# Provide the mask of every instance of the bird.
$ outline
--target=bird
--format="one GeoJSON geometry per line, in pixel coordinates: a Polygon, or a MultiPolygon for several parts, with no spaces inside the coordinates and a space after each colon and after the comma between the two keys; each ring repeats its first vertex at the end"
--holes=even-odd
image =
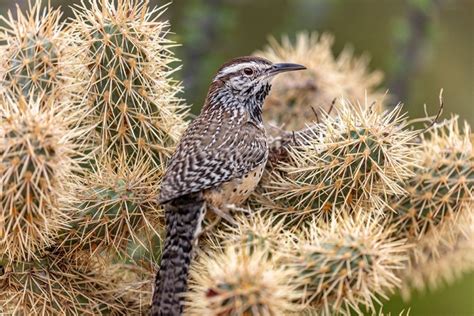
{"type": "Polygon", "coordinates": [[[184,308],[184,295],[187,290],[188,271],[193,255],[193,249],[202,230],[202,223],[207,210],[211,210],[221,216],[226,216],[226,205],[237,205],[243,203],[257,186],[267,162],[269,149],[262,117],[263,103],[271,88],[271,81],[274,76],[281,73],[306,69],[303,65],[291,63],[275,63],[263,58],[252,56],[234,58],[219,68],[211,83],[201,112],[188,126],[177,145],[174,153],[169,160],[160,188],[159,203],[164,206],[165,214],[166,233],[159,270],[156,277],[151,309],[151,316],[175,316],[182,315],[184,308]]]}

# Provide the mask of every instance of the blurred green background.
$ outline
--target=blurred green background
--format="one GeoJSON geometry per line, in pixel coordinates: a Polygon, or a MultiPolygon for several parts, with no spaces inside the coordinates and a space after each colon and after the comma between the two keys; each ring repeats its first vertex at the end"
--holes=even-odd
{"type": "MultiPolygon", "coordinates": [[[[183,96],[189,104],[193,104],[193,113],[199,111],[212,75],[218,66],[232,57],[249,54],[265,45],[269,34],[278,38],[284,34],[291,35],[300,30],[306,30],[333,33],[337,39],[333,49],[337,55],[347,43],[354,47],[356,55],[368,52],[372,58],[371,68],[383,70],[386,76],[383,86],[396,94],[396,98],[406,104],[406,108],[412,117],[424,116],[424,103],[430,115],[437,112],[439,90],[444,87],[445,118],[455,112],[474,127],[474,0],[175,0],[169,7],[165,15],[171,22],[172,38],[183,45],[175,48],[176,55],[182,60],[182,69],[176,73],[177,78],[183,81],[185,89],[183,96]]],[[[404,303],[398,295],[385,304],[383,311],[397,316],[402,310],[412,309],[410,315],[474,315],[474,273],[445,288],[428,293],[415,295],[411,301],[404,303]]],[[[23,8],[27,8],[27,0],[0,0],[0,14],[4,14],[17,3],[23,8]]],[[[53,6],[61,5],[68,17],[71,13],[70,6],[80,0],[50,0],[53,6]]],[[[159,5],[167,3],[162,1],[149,1],[159,5]]]]}

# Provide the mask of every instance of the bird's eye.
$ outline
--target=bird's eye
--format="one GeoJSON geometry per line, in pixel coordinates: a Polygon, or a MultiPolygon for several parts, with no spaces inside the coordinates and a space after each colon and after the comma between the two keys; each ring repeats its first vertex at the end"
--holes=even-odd
{"type": "Polygon", "coordinates": [[[253,69],[249,68],[245,68],[243,71],[245,75],[249,76],[253,75],[254,72],[253,69]]]}

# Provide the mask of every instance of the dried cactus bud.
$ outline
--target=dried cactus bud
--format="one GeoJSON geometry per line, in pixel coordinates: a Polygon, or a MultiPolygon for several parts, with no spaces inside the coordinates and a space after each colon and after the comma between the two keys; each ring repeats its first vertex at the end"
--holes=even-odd
{"type": "Polygon", "coordinates": [[[265,113],[267,122],[272,122],[278,125],[283,125],[290,130],[303,128],[308,121],[300,118],[314,117],[313,108],[318,112],[323,111],[328,111],[334,99],[342,97],[354,102],[358,100],[365,100],[369,103],[383,99],[383,94],[376,91],[377,86],[381,83],[383,75],[380,71],[370,72],[368,68],[368,59],[366,55],[355,59],[352,50],[346,48],[336,59],[331,51],[334,40],[333,36],[326,34],[320,36],[316,33],[309,34],[301,31],[296,37],[296,41],[293,45],[288,37],[283,37],[281,45],[274,39],[270,39],[270,44],[265,50],[255,53],[274,62],[285,62],[290,61],[303,64],[308,68],[304,71],[292,73],[276,78],[272,85],[272,94],[265,100],[265,113]]]}
{"type": "Polygon", "coordinates": [[[95,160],[96,164],[80,181],[76,190],[76,198],[79,202],[76,206],[71,224],[72,228],[64,233],[62,247],[72,254],[79,250],[87,250],[93,253],[102,253],[105,249],[126,257],[130,255],[129,259],[133,258],[135,249],[134,243],[140,243],[150,255],[156,249],[148,248],[156,239],[161,231],[159,227],[163,225],[163,212],[156,199],[163,170],[151,167],[147,160],[137,161],[134,166],[129,166],[122,160],[118,161],[105,158],[95,160]]]}
{"type": "Polygon", "coordinates": [[[359,215],[354,217],[344,216],[325,225],[319,226],[315,223],[304,233],[303,237],[295,241],[288,253],[288,265],[298,273],[294,281],[305,294],[303,303],[318,308],[321,314],[330,315],[335,311],[348,313],[352,310],[361,313],[360,307],[364,306],[373,312],[375,311],[374,303],[379,303],[377,297],[385,297],[400,285],[400,281],[396,274],[398,270],[403,268],[407,260],[407,248],[403,240],[395,240],[390,237],[390,228],[384,226],[380,219],[374,219],[369,212],[363,212],[359,209],[359,215]]]}
{"type": "MultiPolygon", "coordinates": [[[[72,199],[72,195],[69,189],[69,184],[74,179],[73,172],[77,166],[75,159],[80,155],[76,152],[77,146],[71,141],[77,137],[77,130],[67,130],[69,122],[61,113],[45,112],[40,111],[40,101],[30,101],[24,109],[15,112],[5,113],[5,118],[0,125],[0,215],[2,219],[0,223],[0,253],[11,259],[27,259],[35,256],[35,252],[40,250],[51,243],[58,230],[66,226],[67,216],[66,211],[72,199]]],[[[18,106],[14,101],[7,107],[13,109],[18,106]]]]}
{"type": "Polygon", "coordinates": [[[202,256],[199,260],[191,269],[190,291],[187,298],[187,314],[192,315],[281,315],[286,315],[290,312],[298,309],[292,302],[299,297],[300,293],[290,284],[292,272],[284,267],[275,265],[274,261],[268,259],[266,252],[257,250],[251,254],[237,247],[228,247],[224,252],[219,250],[217,252],[202,256]]]}
{"type": "Polygon", "coordinates": [[[394,194],[403,194],[404,190],[398,183],[412,175],[412,166],[416,162],[413,153],[417,151],[413,141],[417,133],[406,129],[405,117],[401,113],[401,106],[390,111],[380,114],[372,110],[370,106],[354,106],[345,101],[337,109],[337,117],[325,115],[323,121],[314,127],[314,132],[302,145],[289,148],[289,162],[279,162],[273,169],[268,170],[262,181],[256,199],[267,209],[273,209],[300,216],[311,215],[330,217],[340,209],[374,205],[378,208],[385,204],[388,196],[394,194]]]}
{"type": "Polygon", "coordinates": [[[393,216],[393,221],[399,228],[399,233],[404,233],[410,238],[418,239],[431,228],[437,225],[463,211],[464,205],[474,202],[474,153],[470,137],[470,127],[465,123],[464,132],[460,131],[457,117],[456,117],[439,126],[431,129],[421,140],[420,167],[414,169],[414,176],[408,179],[405,185],[409,194],[402,198],[394,196],[391,201],[391,206],[396,212],[393,216]]]}
{"type": "Polygon", "coordinates": [[[98,141],[102,152],[112,157],[142,157],[146,155],[154,158],[154,162],[159,166],[169,157],[178,138],[185,125],[183,118],[185,109],[176,95],[181,89],[180,85],[169,77],[174,70],[169,64],[176,61],[169,49],[175,44],[167,39],[168,23],[157,21],[163,9],[159,8],[150,10],[146,1],[108,1],[90,0],[90,10],[84,6],[75,8],[75,18],[72,27],[79,40],[77,45],[84,53],[82,62],[89,67],[90,77],[86,89],[90,111],[88,124],[93,127],[92,136],[100,135],[98,141]]]}

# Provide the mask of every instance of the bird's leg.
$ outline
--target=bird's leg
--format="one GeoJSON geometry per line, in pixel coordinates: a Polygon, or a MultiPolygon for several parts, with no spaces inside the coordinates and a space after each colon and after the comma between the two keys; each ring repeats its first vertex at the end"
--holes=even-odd
{"type": "Polygon", "coordinates": [[[247,214],[251,214],[251,210],[246,208],[238,207],[237,205],[233,204],[228,204],[224,207],[226,207],[226,209],[235,210],[233,211],[241,212],[247,214]]]}
{"type": "Polygon", "coordinates": [[[211,205],[210,208],[217,216],[224,219],[231,224],[234,225],[236,224],[236,221],[231,217],[229,213],[221,209],[211,205]]]}
{"type": "Polygon", "coordinates": [[[217,216],[216,219],[215,219],[200,232],[197,239],[199,239],[199,237],[210,232],[219,222],[220,224],[221,218],[222,217],[217,216]]]}
{"type": "Polygon", "coordinates": [[[225,219],[228,222],[233,225],[237,224],[235,220],[230,216],[228,212],[226,212],[219,208],[212,205],[207,205],[208,208],[214,212],[217,216],[215,220],[214,220],[200,232],[198,237],[199,237],[209,232],[216,226],[220,223],[221,219],[225,219]]]}
{"type": "Polygon", "coordinates": [[[202,229],[202,225],[204,224],[204,220],[207,212],[207,208],[206,204],[204,204],[201,210],[201,213],[199,217],[199,224],[194,236],[193,245],[193,249],[198,249],[199,240],[202,234],[206,229],[202,229]]]}

